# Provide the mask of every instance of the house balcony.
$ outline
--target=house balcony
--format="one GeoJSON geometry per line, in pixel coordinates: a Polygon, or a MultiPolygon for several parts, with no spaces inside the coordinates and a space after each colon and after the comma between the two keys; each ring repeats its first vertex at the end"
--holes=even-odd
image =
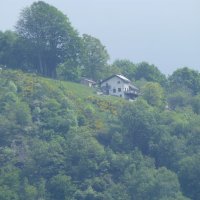
{"type": "Polygon", "coordinates": [[[139,94],[137,90],[127,90],[129,91],[124,91],[125,98],[128,99],[135,99],[139,94]]]}
{"type": "Polygon", "coordinates": [[[123,93],[128,95],[129,94],[133,94],[138,95],[138,91],[134,90],[130,90],[126,91],[123,91],[125,92],[123,93]]]}

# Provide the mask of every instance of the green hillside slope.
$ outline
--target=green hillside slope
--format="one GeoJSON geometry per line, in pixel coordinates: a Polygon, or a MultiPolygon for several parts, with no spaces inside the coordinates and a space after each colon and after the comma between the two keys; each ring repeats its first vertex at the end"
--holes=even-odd
{"type": "Polygon", "coordinates": [[[193,154],[189,143],[190,139],[186,132],[184,137],[179,137],[176,131],[181,130],[181,126],[189,127],[192,123],[181,113],[169,111],[162,110],[153,107],[140,97],[136,102],[129,102],[120,98],[96,95],[94,89],[75,83],[43,78],[38,76],[10,70],[1,70],[0,76],[0,200],[7,200],[108,200],[186,200],[182,193],[193,198],[196,193],[188,193],[188,186],[184,183],[187,166],[187,156],[190,156],[185,151],[186,146],[193,154]],[[178,120],[180,115],[182,121],[178,120]]]}

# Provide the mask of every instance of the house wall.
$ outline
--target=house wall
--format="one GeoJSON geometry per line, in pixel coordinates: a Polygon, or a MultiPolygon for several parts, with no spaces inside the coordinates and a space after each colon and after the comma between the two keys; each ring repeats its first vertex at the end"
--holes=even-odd
{"type": "Polygon", "coordinates": [[[84,86],[85,85],[89,87],[93,87],[93,83],[89,81],[85,80],[81,80],[81,82],[84,86]]]}
{"type": "Polygon", "coordinates": [[[112,78],[106,81],[101,84],[101,87],[106,87],[107,84],[109,87],[109,94],[115,96],[119,96],[125,98],[124,93],[124,91],[128,91],[129,89],[129,84],[124,82],[123,80],[115,76],[115,77],[112,78]]]}

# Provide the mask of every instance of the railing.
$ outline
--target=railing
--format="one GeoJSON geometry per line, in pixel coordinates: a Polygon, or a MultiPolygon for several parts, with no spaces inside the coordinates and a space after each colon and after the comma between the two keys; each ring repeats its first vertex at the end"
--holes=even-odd
{"type": "Polygon", "coordinates": [[[128,94],[138,94],[138,92],[133,90],[128,90],[130,91],[126,91],[123,93],[128,94]]]}

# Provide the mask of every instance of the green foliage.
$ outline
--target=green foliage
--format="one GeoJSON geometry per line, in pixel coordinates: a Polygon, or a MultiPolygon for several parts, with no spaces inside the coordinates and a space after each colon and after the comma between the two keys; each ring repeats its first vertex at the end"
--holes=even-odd
{"type": "Polygon", "coordinates": [[[18,194],[9,189],[7,186],[0,186],[0,199],[3,200],[19,200],[18,194]]]}
{"type": "Polygon", "coordinates": [[[131,198],[127,191],[126,187],[122,184],[113,184],[112,186],[108,188],[108,189],[105,193],[105,199],[110,200],[122,200],[126,199],[127,200],[131,200],[131,198]]]}
{"type": "Polygon", "coordinates": [[[29,106],[25,103],[22,102],[16,105],[16,111],[14,111],[14,109],[11,111],[15,112],[15,116],[17,124],[19,124],[23,126],[26,126],[30,124],[31,122],[31,114],[29,106]]]}
{"type": "Polygon", "coordinates": [[[21,63],[18,57],[19,55],[19,50],[18,45],[19,39],[16,33],[11,31],[7,31],[3,32],[0,31],[0,65],[4,67],[15,68],[19,67],[21,63]]]}
{"type": "Polygon", "coordinates": [[[123,60],[116,60],[113,62],[113,66],[117,67],[119,69],[119,73],[123,74],[123,75],[131,80],[134,80],[135,79],[136,65],[130,61],[125,59],[123,60]]]}
{"type": "Polygon", "coordinates": [[[23,188],[24,186],[24,192],[23,199],[26,200],[24,199],[31,200],[36,200],[37,196],[37,191],[36,187],[33,187],[35,186],[29,184],[28,179],[25,178],[23,188]]]}
{"type": "Polygon", "coordinates": [[[181,159],[180,165],[179,176],[182,187],[185,194],[189,197],[194,200],[196,200],[200,198],[200,190],[199,192],[200,187],[200,183],[199,179],[200,171],[199,167],[200,161],[200,156],[199,154],[195,154],[192,156],[185,157],[182,161],[181,159]]]}
{"type": "Polygon", "coordinates": [[[95,111],[94,107],[90,105],[86,105],[84,111],[85,116],[89,118],[93,118],[95,111]]]}
{"type": "Polygon", "coordinates": [[[10,31],[0,32],[0,64],[2,68],[0,72],[0,199],[5,200],[124,200],[185,200],[189,198],[196,200],[200,199],[200,172],[199,168],[200,162],[200,77],[199,72],[186,68],[178,69],[167,79],[156,67],[145,62],[135,64],[128,60],[116,60],[112,65],[108,65],[109,56],[105,48],[98,39],[86,34],[81,38],[71,25],[68,18],[54,7],[42,1],[38,1],[23,10],[17,24],[17,33],[10,31]],[[26,74],[19,71],[7,70],[5,65],[9,68],[19,68],[31,72],[36,72],[45,76],[53,77],[57,75],[59,79],[78,82],[82,75],[95,80],[102,79],[112,73],[122,73],[137,84],[141,89],[141,96],[135,101],[131,102],[115,97],[97,96],[92,89],[76,83],[47,79],[31,74],[26,74]]]}
{"type": "Polygon", "coordinates": [[[28,62],[33,66],[33,70],[45,76],[55,77],[56,73],[56,66],[66,60],[70,61],[71,64],[77,63],[78,56],[80,51],[80,39],[77,32],[73,28],[70,23],[66,15],[59,11],[54,7],[42,1],[37,1],[39,2],[34,2],[31,6],[26,8],[22,11],[16,27],[17,28],[17,32],[24,40],[28,45],[28,50],[29,54],[28,58],[28,62]]]}
{"type": "Polygon", "coordinates": [[[71,183],[71,178],[67,176],[62,174],[59,174],[51,178],[49,186],[49,189],[51,192],[52,199],[57,200],[69,200],[73,198],[73,193],[74,193],[76,189],[72,182],[71,183]]]}
{"type": "Polygon", "coordinates": [[[186,67],[178,69],[169,77],[170,89],[171,90],[178,90],[182,89],[187,90],[193,94],[197,94],[200,90],[200,75],[198,71],[193,70],[186,67]]]}
{"type": "Polygon", "coordinates": [[[142,101],[138,101],[134,104],[127,104],[123,109],[120,116],[122,123],[122,125],[125,129],[127,140],[128,145],[130,145],[130,148],[138,147],[144,152],[148,152],[149,145],[149,141],[151,141],[151,137],[153,136],[155,127],[156,127],[156,120],[154,112],[152,109],[145,101],[141,100],[142,101]]]}
{"type": "MultiPolygon", "coordinates": [[[[128,102],[119,98],[100,96],[95,95],[92,89],[75,83],[47,79],[32,75],[25,74],[19,71],[3,70],[0,76],[0,137],[0,198],[7,200],[44,199],[48,200],[61,199],[98,200],[102,199],[109,200],[137,199],[162,200],[187,200],[183,194],[192,199],[199,199],[198,167],[200,138],[200,131],[198,109],[198,95],[189,97],[186,104],[174,104],[173,111],[169,109],[165,110],[162,106],[163,100],[163,90],[158,83],[146,83],[154,93],[152,97],[145,94],[133,102],[128,102]],[[154,96],[158,98],[153,100],[154,96]]],[[[168,92],[168,101],[170,96],[168,92]]]]}
{"type": "Polygon", "coordinates": [[[71,66],[66,62],[64,63],[59,65],[56,70],[57,72],[57,77],[62,80],[72,81],[74,82],[78,82],[80,80],[81,76],[81,69],[77,67],[71,66]]]}
{"type": "Polygon", "coordinates": [[[164,166],[168,168],[169,169],[173,170],[177,169],[178,164],[177,162],[182,159],[185,155],[186,148],[184,139],[181,139],[176,136],[172,136],[162,127],[163,130],[160,131],[160,134],[157,134],[155,138],[153,140],[150,145],[150,153],[155,159],[158,166],[164,166]]]}
{"type": "Polygon", "coordinates": [[[131,199],[144,200],[142,199],[153,200],[158,200],[168,198],[166,199],[174,198],[179,192],[179,184],[178,179],[175,174],[169,171],[165,168],[161,168],[157,170],[153,169],[147,169],[143,168],[139,170],[138,169],[137,173],[132,172],[132,173],[129,178],[131,179],[128,186],[128,190],[129,190],[131,195],[131,199]]]}
{"type": "Polygon", "coordinates": [[[103,147],[95,140],[91,137],[89,133],[81,131],[75,134],[71,133],[72,134],[69,134],[66,146],[67,161],[68,169],[72,169],[70,174],[74,180],[82,180],[86,178],[93,177],[101,170],[100,168],[101,164],[104,160],[105,154],[103,147]]]}
{"type": "Polygon", "coordinates": [[[191,99],[191,105],[193,109],[193,110],[196,114],[200,114],[200,94],[195,96],[191,99]]]}
{"type": "Polygon", "coordinates": [[[185,107],[188,103],[189,99],[189,95],[191,95],[187,92],[185,91],[181,91],[181,90],[176,92],[169,94],[171,95],[168,95],[167,101],[170,109],[175,110],[176,108],[180,108],[185,107]]]}
{"type": "Polygon", "coordinates": [[[157,82],[163,86],[166,84],[166,77],[160,72],[156,66],[148,64],[149,63],[143,62],[138,64],[135,72],[135,80],[139,80],[143,78],[144,79],[151,82],[157,82]]]}
{"type": "Polygon", "coordinates": [[[164,92],[163,88],[157,83],[149,82],[147,84],[146,83],[142,89],[142,94],[143,94],[142,96],[150,105],[158,107],[163,107],[165,102],[164,101],[164,92]]]}
{"type": "Polygon", "coordinates": [[[84,68],[83,75],[90,78],[94,80],[98,80],[103,77],[105,72],[106,74],[107,63],[109,56],[107,52],[105,47],[103,46],[99,40],[89,35],[84,34],[82,38],[83,46],[83,50],[82,63],[84,68]]]}
{"type": "Polygon", "coordinates": [[[5,166],[7,167],[1,167],[0,174],[0,198],[3,200],[17,200],[21,199],[19,197],[19,169],[18,171],[15,167],[9,166],[5,166]]]}

